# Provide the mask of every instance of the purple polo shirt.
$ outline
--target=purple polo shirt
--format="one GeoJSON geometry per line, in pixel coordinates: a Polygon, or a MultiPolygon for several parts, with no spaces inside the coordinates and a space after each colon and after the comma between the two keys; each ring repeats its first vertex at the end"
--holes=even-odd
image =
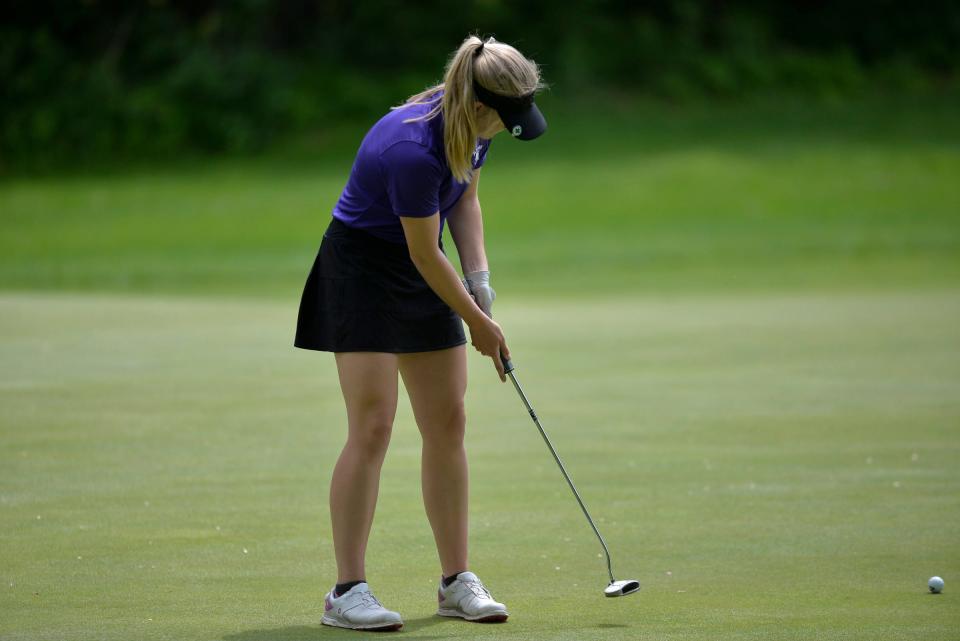
{"type": "MultiPolygon", "coordinates": [[[[469,184],[455,181],[446,163],[443,141],[443,115],[439,115],[428,121],[402,122],[429,112],[434,103],[426,105],[415,105],[393,110],[379,120],[369,131],[361,143],[347,183],[333,210],[333,216],[352,228],[361,229],[385,240],[397,243],[406,243],[405,237],[399,217],[428,217],[440,211],[441,235],[446,218],[469,184]]],[[[477,169],[484,164],[490,141],[479,138],[472,157],[472,166],[477,169]]]]}

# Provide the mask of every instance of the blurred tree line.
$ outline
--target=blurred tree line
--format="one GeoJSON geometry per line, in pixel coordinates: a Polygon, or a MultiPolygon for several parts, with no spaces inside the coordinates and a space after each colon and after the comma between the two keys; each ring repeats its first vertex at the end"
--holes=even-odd
{"type": "Polygon", "coordinates": [[[471,31],[512,43],[542,64],[556,96],[575,98],[598,90],[682,100],[785,91],[844,96],[881,86],[894,91],[917,91],[954,82],[960,50],[960,2],[945,0],[912,3],[890,0],[647,0],[584,0],[580,2],[479,0],[404,2],[397,0],[172,0],[130,1],[7,0],[0,21],[0,160],[5,166],[58,164],[105,157],[170,156],[185,151],[240,151],[260,149],[288,134],[334,126],[341,119],[369,118],[439,77],[447,55],[471,31]]]}

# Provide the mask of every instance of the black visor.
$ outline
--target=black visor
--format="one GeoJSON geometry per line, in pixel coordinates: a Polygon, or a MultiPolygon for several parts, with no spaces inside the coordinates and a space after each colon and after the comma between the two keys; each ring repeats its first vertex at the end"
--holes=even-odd
{"type": "Polygon", "coordinates": [[[474,81],[474,89],[477,99],[482,103],[494,109],[500,117],[506,129],[512,136],[521,140],[532,140],[543,134],[547,127],[545,119],[534,101],[534,92],[519,97],[505,96],[491,92],[483,87],[478,83],[474,81]]]}

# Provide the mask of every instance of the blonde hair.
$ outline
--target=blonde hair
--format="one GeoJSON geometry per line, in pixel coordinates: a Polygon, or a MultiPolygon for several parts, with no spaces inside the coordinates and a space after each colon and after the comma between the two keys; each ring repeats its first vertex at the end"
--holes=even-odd
{"type": "Polygon", "coordinates": [[[468,36],[450,58],[446,66],[443,82],[409,97],[404,103],[392,108],[397,109],[413,105],[425,105],[436,103],[430,111],[422,116],[403,121],[412,122],[431,119],[442,113],[444,118],[444,147],[448,166],[457,182],[470,182],[473,171],[471,160],[479,130],[475,108],[474,80],[484,88],[500,95],[516,97],[526,95],[543,88],[539,66],[532,60],[528,59],[513,47],[490,38],[483,40],[475,36],[468,36]],[[442,91],[442,100],[437,100],[437,95],[442,91]]]}

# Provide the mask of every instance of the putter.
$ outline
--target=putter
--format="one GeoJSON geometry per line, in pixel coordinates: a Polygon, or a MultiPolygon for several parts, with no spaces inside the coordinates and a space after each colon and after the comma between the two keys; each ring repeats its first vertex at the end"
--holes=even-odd
{"type": "Polygon", "coordinates": [[[529,402],[520,385],[514,373],[515,369],[511,361],[501,357],[505,373],[509,376],[536,426],[554,458],[574,495],[582,511],[600,542],[606,556],[607,566],[610,582],[604,590],[605,597],[617,597],[624,596],[637,592],[640,588],[640,582],[633,579],[616,581],[612,571],[611,556],[604,540],[588,511],[576,488],[549,438],[543,428],[535,411],[529,402]]]}

